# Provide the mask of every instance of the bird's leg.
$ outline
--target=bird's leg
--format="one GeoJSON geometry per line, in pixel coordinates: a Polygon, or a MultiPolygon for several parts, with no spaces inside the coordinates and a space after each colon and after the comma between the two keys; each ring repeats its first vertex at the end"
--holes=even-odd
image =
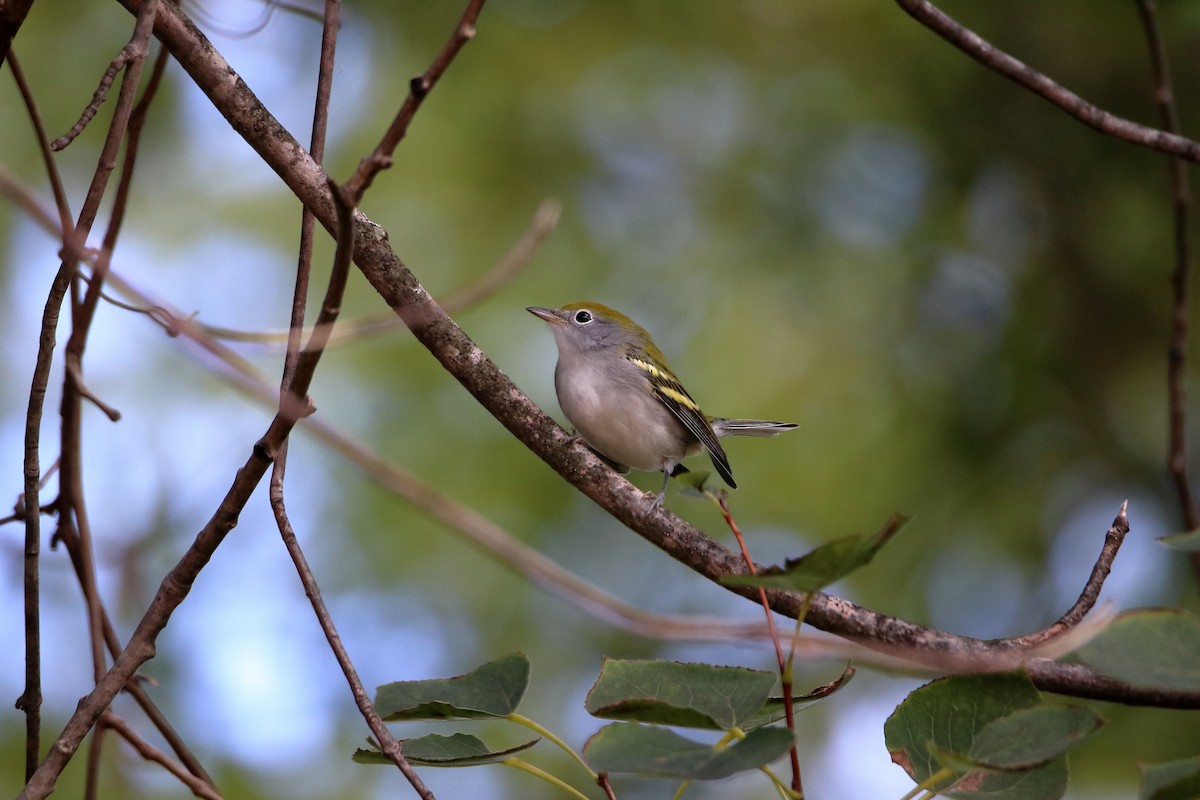
{"type": "Polygon", "coordinates": [[[656,507],[660,507],[664,504],[665,496],[669,480],[671,476],[672,472],[668,470],[664,469],[663,474],[663,482],[660,492],[655,496],[654,505],[656,507]]]}

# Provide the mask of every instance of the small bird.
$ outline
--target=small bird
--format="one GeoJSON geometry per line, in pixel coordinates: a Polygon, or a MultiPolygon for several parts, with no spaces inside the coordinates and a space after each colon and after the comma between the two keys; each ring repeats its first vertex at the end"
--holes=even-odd
{"type": "Polygon", "coordinates": [[[647,331],[624,314],[597,302],[575,302],[556,309],[530,306],[526,309],[549,324],[555,336],[559,355],[555,372],[555,386],[559,405],[581,439],[621,473],[631,468],[665,473],[658,503],[664,499],[669,477],[687,472],[681,461],[706,449],[717,472],[730,487],[737,488],[728,459],[718,439],[727,435],[772,436],[796,428],[797,424],[762,420],[731,419],[707,417],[679,381],[647,331]]]}

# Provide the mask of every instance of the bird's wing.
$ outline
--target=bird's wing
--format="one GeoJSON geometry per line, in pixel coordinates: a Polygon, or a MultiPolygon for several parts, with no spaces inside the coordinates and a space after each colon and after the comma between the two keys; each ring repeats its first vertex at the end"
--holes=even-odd
{"type": "Polygon", "coordinates": [[[655,394],[672,413],[706,449],[714,466],[724,481],[732,488],[736,488],[728,458],[707,418],[700,409],[698,405],[678,382],[664,375],[653,383],[655,394]]]}

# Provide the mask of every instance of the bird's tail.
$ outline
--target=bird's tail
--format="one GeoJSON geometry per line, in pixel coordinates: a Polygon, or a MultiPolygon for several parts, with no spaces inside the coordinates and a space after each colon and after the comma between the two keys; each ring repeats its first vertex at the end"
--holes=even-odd
{"type": "Polygon", "coordinates": [[[799,427],[796,423],[792,423],[764,420],[742,419],[712,418],[711,423],[714,431],[718,437],[735,436],[769,437],[799,427]]]}

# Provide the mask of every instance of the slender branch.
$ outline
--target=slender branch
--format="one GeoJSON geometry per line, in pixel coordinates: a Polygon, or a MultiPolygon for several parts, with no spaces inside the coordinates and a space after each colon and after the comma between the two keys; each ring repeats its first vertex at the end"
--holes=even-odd
{"type": "Polygon", "coordinates": [[[121,718],[109,711],[104,713],[102,721],[105,726],[112,729],[128,742],[145,760],[157,763],[189,788],[195,796],[204,800],[222,800],[221,796],[210,783],[191,774],[178,763],[138,735],[136,731],[121,718]]]}
{"type": "MultiPolygon", "coordinates": [[[[74,713],[50,750],[22,791],[20,798],[43,798],[54,790],[59,776],[103,711],[141,665],[154,656],[156,639],[175,610],[185,599],[195,579],[236,523],[239,514],[294,427],[299,415],[282,400],[281,408],[237,475],[221,504],[176,566],[167,574],[125,648],[93,690],[80,701],[74,713]]],[[[333,321],[340,309],[340,290],[328,292],[314,334],[298,360],[288,394],[298,398],[306,395],[328,334],[321,324],[333,321]]],[[[157,6],[154,29],[159,37],[182,21],[178,7],[147,0],[157,6]]],[[[286,140],[284,146],[303,157],[320,174],[321,170],[281,127],[286,140]]],[[[207,53],[199,59],[211,65],[223,61],[208,44],[207,53]]],[[[460,46],[449,55],[436,75],[440,75],[460,46]]],[[[259,106],[266,122],[278,126],[266,111],[259,106]]],[[[201,36],[194,26],[186,26],[189,36],[201,36]]],[[[225,86],[237,94],[241,81],[225,86]]],[[[349,255],[343,268],[335,260],[335,269],[349,270],[349,255]]],[[[328,183],[321,194],[327,199],[332,195],[328,183]]],[[[331,279],[331,291],[339,282],[331,279]]],[[[481,5],[481,0],[474,0],[472,7],[481,5]]],[[[336,224],[336,215],[328,224],[336,224]]]]}
{"type": "MultiPolygon", "coordinates": [[[[536,250],[556,226],[562,208],[556,200],[548,199],[539,206],[526,230],[505,254],[481,275],[437,300],[450,315],[478,305],[506,285],[529,264],[536,250]]],[[[327,347],[344,344],[405,327],[391,310],[380,313],[373,313],[357,319],[340,322],[330,334],[327,347]]],[[[293,329],[277,331],[250,331],[197,323],[212,337],[229,341],[255,343],[269,345],[288,342],[293,329]]],[[[125,309],[147,313],[155,311],[124,305],[125,309]]],[[[312,328],[304,330],[305,335],[311,335],[312,328]]],[[[118,301],[105,297],[110,302],[120,305],[118,301]]],[[[29,211],[37,217],[38,211],[29,211]]]]}
{"type": "Polygon", "coordinates": [[[1095,106],[1036,70],[994,46],[943,12],[927,0],[895,0],[902,9],[920,23],[977,61],[1044,99],[1090,127],[1102,133],[1130,143],[1200,162],[1200,143],[1171,132],[1153,128],[1122,118],[1095,106]]]}
{"type": "Polygon", "coordinates": [[[537,249],[558,223],[561,212],[561,205],[557,200],[549,199],[541,203],[528,227],[521,237],[506,254],[478,279],[438,299],[439,304],[449,314],[459,313],[479,304],[510,282],[531,260],[537,249]]]}
{"type": "Polygon", "coordinates": [[[452,36],[446,43],[425,72],[411,80],[409,93],[393,121],[372,154],[361,161],[356,172],[346,183],[346,190],[356,205],[378,172],[391,166],[393,152],[405,135],[414,116],[424,100],[462,49],[475,36],[475,26],[485,0],[469,0],[452,36]]]}
{"type": "MultiPolygon", "coordinates": [[[[82,469],[82,400],[90,399],[115,421],[120,416],[88,390],[83,379],[82,357],[102,280],[102,272],[91,280],[84,300],[72,302],[72,330],[65,349],[66,376],[61,404],[60,532],[73,530],[78,536],[79,576],[88,616],[88,632],[94,679],[99,682],[106,669],[102,605],[97,584],[90,525],[86,507],[82,469]]],[[[128,131],[158,2],[145,2],[139,11],[129,44],[123,49],[120,64],[124,71],[116,106],[79,219],[64,251],[64,262],[74,276],[83,246],[95,220],[121,145],[128,131]]],[[[105,728],[96,728],[87,761],[85,799],[92,800],[97,796],[101,753],[105,728]]],[[[123,174],[106,243],[111,246],[119,229],[132,172],[127,169],[123,174]]],[[[127,151],[127,164],[131,164],[137,149],[132,146],[127,151]]]]}
{"type": "MultiPolygon", "coordinates": [[[[40,493],[42,486],[39,454],[41,422],[56,338],[55,334],[62,304],[70,281],[71,271],[63,263],[53,282],[43,312],[39,345],[27,410],[24,443],[24,490],[16,514],[24,521],[23,590],[25,664],[25,686],[15,704],[16,708],[24,712],[26,727],[25,778],[29,779],[36,769],[40,753],[41,704],[40,593],[40,546],[41,524],[40,513],[30,513],[30,509],[41,510],[40,493]]],[[[65,196],[55,171],[40,113],[16,57],[9,50],[7,59],[33,125],[36,139],[51,179],[60,216],[60,229],[64,237],[71,224],[69,211],[64,211],[65,196]]],[[[22,10],[12,29],[18,28],[25,15],[22,10]]]]}
{"type": "Polygon", "coordinates": [[[426,800],[433,800],[434,796],[404,757],[401,746],[376,711],[372,701],[356,670],[324,602],[317,582],[299,544],[287,514],[283,496],[282,474],[277,467],[270,486],[270,503],[285,546],[292,559],[321,628],[349,685],[355,702],[380,746],[380,750],[393,761],[418,794],[426,800]]]}
{"type": "Polygon", "coordinates": [[[12,72],[34,128],[35,137],[38,144],[49,183],[52,191],[59,220],[59,231],[64,232],[71,229],[72,216],[61,177],[57,169],[53,153],[50,148],[46,130],[35,100],[14,54],[10,52],[7,57],[12,72]]]}
{"type": "MultiPolygon", "coordinates": [[[[1172,478],[1186,529],[1195,530],[1200,523],[1187,469],[1187,423],[1186,366],[1190,320],[1190,304],[1189,289],[1191,264],[1190,223],[1191,197],[1187,164],[1177,156],[1169,159],[1170,194],[1173,213],[1175,264],[1172,272],[1173,310],[1168,350],[1168,470],[1172,478]]],[[[1158,107],[1163,127],[1172,133],[1182,132],[1166,51],[1158,25],[1156,0],[1136,0],[1149,51],[1155,103],[1158,107]]],[[[1200,554],[1192,554],[1191,561],[1194,574],[1200,578],[1200,554]]]]}
{"type": "Polygon", "coordinates": [[[117,74],[135,60],[140,60],[144,55],[144,51],[134,42],[130,42],[113,58],[103,74],[91,100],[85,107],[78,120],[67,133],[51,142],[51,149],[56,152],[64,149],[76,138],[80,135],[97,113],[107,97],[112,84],[117,74]]]}
{"type": "MultiPolygon", "coordinates": [[[[404,757],[399,744],[376,712],[338,633],[287,514],[284,496],[284,483],[288,445],[285,441],[275,462],[269,487],[270,503],[280,534],[326,638],[350,686],[353,698],[380,746],[422,798],[433,800],[434,796],[404,757]]],[[[310,337],[309,347],[318,357],[323,353],[339,312],[353,253],[354,209],[344,189],[334,187],[333,194],[337,204],[339,224],[334,263],[318,326],[310,337]]],[[[299,350],[310,274],[315,219],[306,207],[303,212],[300,249],[284,370],[280,385],[281,413],[304,354],[299,350]]],[[[320,164],[323,155],[340,13],[340,0],[326,0],[321,54],[314,115],[312,146],[313,158],[320,164]]]]}
{"type": "MultiPolygon", "coordinates": [[[[786,727],[794,736],[796,732],[793,701],[792,669],[784,655],[774,621],[773,613],[764,588],[758,586],[757,591],[759,601],[765,612],[766,622],[776,656],[781,685],[786,727]]],[[[740,528],[734,519],[724,493],[715,494],[706,492],[716,503],[722,514],[724,520],[735,536],[746,570],[752,575],[758,574],[755,563],[751,557],[740,528]]],[[[799,797],[803,797],[802,776],[796,743],[794,740],[789,750],[789,759],[793,777],[791,788],[799,797]]]]}
{"type": "Polygon", "coordinates": [[[1059,637],[1077,626],[1094,606],[1102,587],[1110,572],[1112,564],[1123,541],[1130,528],[1127,512],[1127,500],[1121,506],[1117,515],[1106,534],[1101,552],[1079,597],[1073,606],[1057,621],[1047,628],[1034,634],[1017,637],[1011,641],[1018,644],[1031,647],[1038,647],[1059,637]]]}
{"type": "MultiPolygon", "coordinates": [[[[130,695],[191,774],[215,788],[212,779],[161,711],[146,692],[139,681],[133,680],[126,684],[124,691],[130,695]]],[[[60,526],[59,536],[68,553],[77,577],[82,585],[84,570],[77,534],[68,526],[60,526]]],[[[120,654],[122,647],[113,625],[105,609],[101,606],[102,623],[104,640],[110,654],[114,659],[120,654]]]]}
{"type": "Polygon", "coordinates": [[[119,411],[106,403],[93,393],[85,384],[79,364],[75,362],[68,362],[66,369],[74,391],[81,397],[91,402],[99,409],[113,422],[117,422],[122,418],[119,411]]]}
{"type": "MultiPolygon", "coordinates": [[[[378,293],[449,372],[520,441],[565,478],[620,521],[694,571],[712,580],[740,571],[738,556],[668,512],[651,508],[643,493],[576,442],[523,394],[445,314],[394,253],[382,229],[361,213],[357,214],[355,262],[378,293]]],[[[229,77],[236,74],[176,6],[166,5],[159,13],[154,32],[220,112],[328,230],[336,227],[336,215],[324,173],[240,81],[229,77]]],[[[939,657],[936,669],[967,667],[1005,655],[1023,659],[1020,646],[976,640],[926,628],[863,608],[840,598],[816,593],[806,618],[813,626],[877,649],[909,653],[916,659],[939,657]]],[[[1150,690],[1102,677],[1088,667],[1035,657],[1021,662],[1041,689],[1127,703],[1186,708],[1200,708],[1200,693],[1150,690]]],[[[773,609],[790,616],[800,613],[801,597],[771,592],[773,609]]]]}

